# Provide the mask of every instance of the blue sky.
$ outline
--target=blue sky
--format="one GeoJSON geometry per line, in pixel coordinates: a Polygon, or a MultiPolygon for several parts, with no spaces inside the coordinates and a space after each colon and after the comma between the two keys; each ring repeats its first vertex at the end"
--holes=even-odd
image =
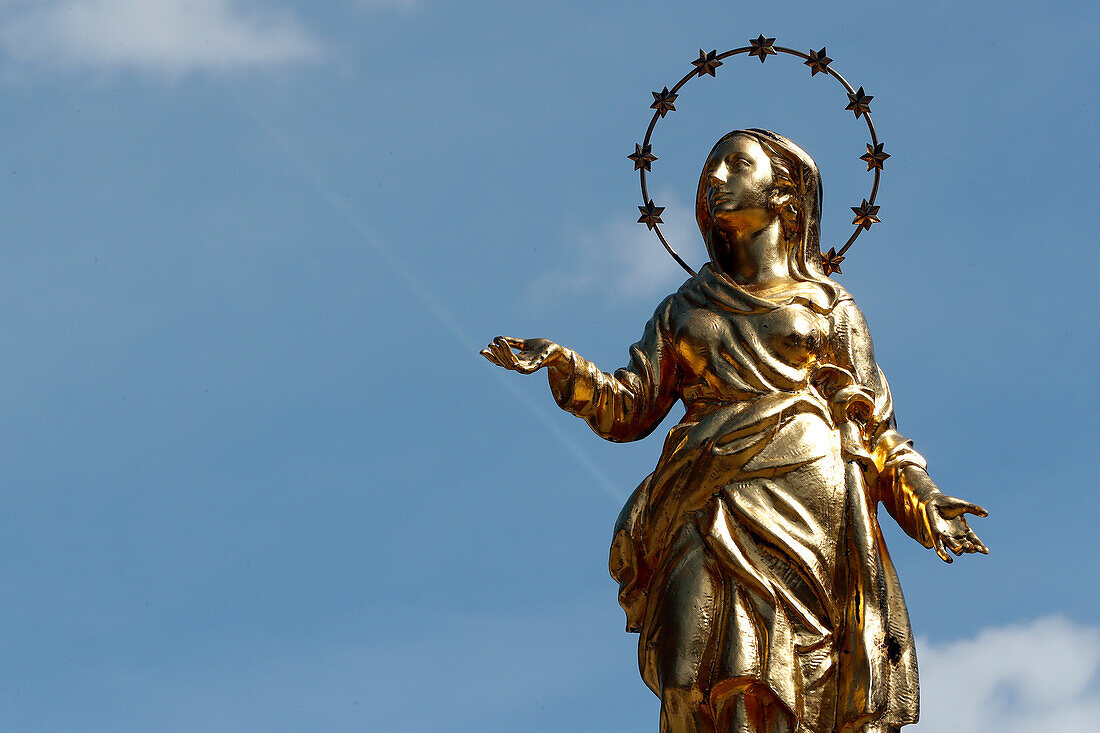
{"type": "MultiPolygon", "coordinates": [[[[883,223],[860,237],[839,278],[866,311],[900,419],[942,488],[990,508],[976,528],[993,553],[947,565],[893,529],[888,536],[918,635],[924,697],[922,730],[1025,733],[1084,729],[1100,715],[1096,461],[1097,257],[1098,131],[1094,8],[1088,3],[690,3],[450,3],[427,0],[5,0],[0,3],[0,209],[5,233],[0,272],[2,558],[0,729],[18,731],[604,731],[656,729],[657,700],[643,686],[605,562],[611,526],[626,495],[654,465],[663,431],[635,445],[606,444],[552,404],[544,380],[495,370],[476,353],[493,335],[546,336],[570,345],[608,369],[621,365],[655,305],[683,276],[636,219],[637,180],[626,157],[646,129],[652,90],[677,81],[701,49],[729,50],[762,33],[799,49],[827,47],[836,68],[875,97],[872,114],[890,157],[879,194],[883,223]]],[[[840,87],[787,58],[736,59],[689,87],[655,134],[652,185],[675,245],[696,266],[703,256],[689,211],[698,169],[713,141],[732,128],[768,127],[795,139],[819,161],[825,184],[825,247],[847,236],[848,208],[868,194],[863,125],[853,120],[840,87]]]]}

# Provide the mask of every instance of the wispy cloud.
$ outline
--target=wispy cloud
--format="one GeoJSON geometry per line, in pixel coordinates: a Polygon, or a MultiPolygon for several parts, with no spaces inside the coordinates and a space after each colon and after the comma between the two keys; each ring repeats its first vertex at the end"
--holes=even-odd
{"type": "Polygon", "coordinates": [[[1100,716],[1100,628],[1073,623],[1061,617],[1051,617],[1023,625],[986,629],[972,639],[940,644],[921,644],[918,649],[922,694],[921,723],[912,730],[933,733],[962,730],[968,733],[1049,733],[1053,731],[1081,731],[1094,729],[1100,716]]]}
{"type": "Polygon", "coordinates": [[[324,51],[321,42],[303,26],[287,8],[241,0],[23,0],[0,1],[0,48],[10,61],[21,66],[52,69],[131,70],[168,75],[178,75],[195,72],[227,72],[305,62],[319,58],[324,51]]]}
{"type": "MultiPolygon", "coordinates": [[[[624,214],[574,234],[571,248],[561,265],[539,276],[531,286],[532,299],[537,303],[549,302],[562,294],[605,290],[610,297],[644,300],[658,298],[676,289],[687,275],[664,250],[654,233],[624,214]]],[[[661,229],[670,243],[692,267],[699,268],[702,245],[692,209],[677,202],[666,193],[661,200],[669,202],[662,216],[665,222],[661,229]]]]}

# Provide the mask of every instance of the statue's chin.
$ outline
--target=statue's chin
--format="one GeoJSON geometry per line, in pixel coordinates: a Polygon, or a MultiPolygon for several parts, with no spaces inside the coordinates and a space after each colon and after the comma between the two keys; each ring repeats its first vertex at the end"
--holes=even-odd
{"type": "Polygon", "coordinates": [[[737,239],[747,233],[752,231],[752,222],[746,221],[741,217],[732,217],[718,218],[714,220],[715,225],[714,230],[719,242],[726,238],[737,239]]]}

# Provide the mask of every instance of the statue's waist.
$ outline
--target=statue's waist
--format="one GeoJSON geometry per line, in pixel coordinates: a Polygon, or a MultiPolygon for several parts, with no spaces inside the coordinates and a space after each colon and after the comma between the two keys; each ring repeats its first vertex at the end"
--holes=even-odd
{"type": "Polygon", "coordinates": [[[686,412],[680,423],[695,423],[720,419],[730,428],[751,424],[779,413],[794,414],[802,412],[819,413],[827,423],[832,424],[827,406],[818,394],[808,388],[800,391],[780,391],[742,396],[701,396],[683,400],[686,412]]]}

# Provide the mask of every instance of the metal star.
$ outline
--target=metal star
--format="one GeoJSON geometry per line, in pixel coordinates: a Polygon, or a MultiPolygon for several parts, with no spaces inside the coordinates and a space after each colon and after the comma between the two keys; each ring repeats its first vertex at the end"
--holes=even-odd
{"type": "Polygon", "coordinates": [[[636,144],[636,148],[635,152],[627,157],[634,161],[634,170],[643,169],[647,171],[651,171],[651,162],[658,160],[657,156],[653,155],[649,144],[642,145],[636,144]]]}
{"type": "Polygon", "coordinates": [[[699,51],[699,59],[691,62],[696,67],[699,77],[708,74],[715,77],[715,69],[724,63],[717,59],[717,49],[713,50],[706,54],[701,48],[699,51]]]}
{"type": "Polygon", "coordinates": [[[826,49],[824,46],[821,50],[816,52],[812,50],[808,51],[809,59],[803,64],[811,68],[812,77],[818,73],[828,73],[828,66],[833,60],[826,55],[826,49]]]}
{"type": "Polygon", "coordinates": [[[674,102],[678,95],[669,91],[666,85],[661,92],[651,92],[654,98],[651,108],[657,110],[662,119],[668,112],[676,110],[674,102]]]}
{"type": "Polygon", "coordinates": [[[854,93],[849,93],[848,95],[850,102],[845,109],[853,111],[857,120],[861,115],[870,113],[869,103],[874,97],[871,95],[866,95],[862,86],[854,93]]]}
{"type": "Polygon", "coordinates": [[[837,254],[835,246],[822,256],[822,267],[825,275],[827,276],[833,273],[843,274],[840,265],[846,258],[837,254]]]}
{"type": "Polygon", "coordinates": [[[763,64],[767,55],[777,55],[777,51],[773,48],[776,38],[765,38],[761,33],[756,40],[749,39],[752,49],[749,53],[750,56],[758,56],[763,64]]]}
{"type": "Polygon", "coordinates": [[[873,223],[880,223],[880,219],[878,213],[881,207],[876,205],[871,205],[865,198],[860,207],[849,207],[856,215],[852,223],[863,229],[869,229],[873,223]]]}
{"type": "Polygon", "coordinates": [[[660,216],[665,207],[655,206],[652,200],[648,200],[645,206],[638,207],[642,215],[638,220],[639,223],[643,223],[647,225],[648,229],[652,230],[657,224],[664,223],[660,216]]]}
{"type": "Polygon", "coordinates": [[[871,144],[867,144],[867,153],[859,158],[866,162],[868,171],[874,169],[883,170],[884,160],[892,156],[883,152],[884,144],[879,142],[873,148],[871,144]]]}

